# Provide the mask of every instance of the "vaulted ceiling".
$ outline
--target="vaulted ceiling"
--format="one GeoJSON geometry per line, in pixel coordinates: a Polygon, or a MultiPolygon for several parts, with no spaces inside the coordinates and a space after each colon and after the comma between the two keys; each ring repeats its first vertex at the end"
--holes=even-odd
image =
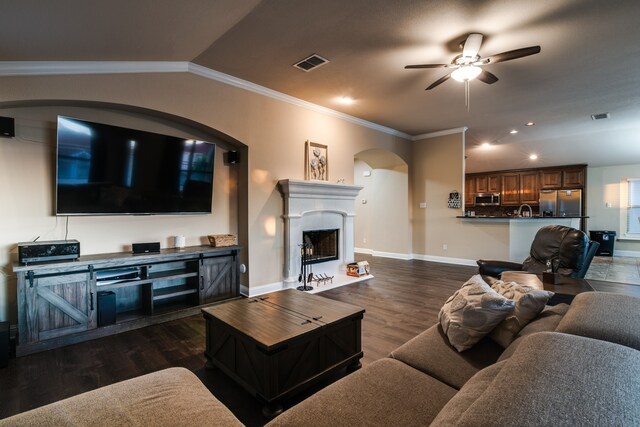
{"type": "Polygon", "coordinates": [[[322,106],[413,135],[467,127],[467,168],[471,171],[577,163],[595,165],[640,164],[640,27],[640,2],[633,0],[604,1],[600,0],[418,0],[215,0],[114,0],[99,2],[76,0],[8,0],[0,3],[0,61],[189,61],[322,106]],[[521,59],[485,66],[500,79],[491,86],[475,80],[470,83],[470,109],[465,108],[463,84],[450,80],[430,91],[423,89],[450,71],[446,69],[404,70],[406,64],[449,63],[460,51],[460,43],[473,31],[484,34],[481,57],[526,46],[541,45],[542,53],[521,59]],[[291,65],[315,52],[331,62],[307,73],[291,65]],[[593,121],[590,114],[610,112],[610,119],[593,121]],[[350,96],[356,101],[349,106],[336,102],[340,96],[350,96]],[[532,152],[540,156],[534,164],[527,158],[532,152]],[[480,148],[481,142],[491,142],[490,148],[480,148]],[[534,121],[536,126],[524,127],[527,121],[534,121]]]}

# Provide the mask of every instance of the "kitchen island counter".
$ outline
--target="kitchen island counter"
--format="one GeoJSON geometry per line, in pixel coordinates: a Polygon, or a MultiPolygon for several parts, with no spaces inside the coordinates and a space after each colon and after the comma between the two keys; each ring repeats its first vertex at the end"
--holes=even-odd
{"type": "Polygon", "coordinates": [[[455,217],[461,219],[478,220],[482,220],[486,219],[493,220],[552,220],[563,219],[561,220],[570,219],[570,220],[577,219],[586,219],[590,217],[586,216],[534,216],[530,217],[510,216],[500,216],[480,215],[470,216],[457,216],[455,217]]]}
{"type": "Polygon", "coordinates": [[[507,216],[456,216],[460,221],[483,229],[490,224],[504,224],[508,229],[508,239],[509,261],[516,262],[521,262],[529,256],[531,244],[538,230],[544,226],[553,225],[561,225],[579,229],[582,220],[588,218],[587,216],[561,217],[547,217],[537,216],[529,217],[507,216]]]}

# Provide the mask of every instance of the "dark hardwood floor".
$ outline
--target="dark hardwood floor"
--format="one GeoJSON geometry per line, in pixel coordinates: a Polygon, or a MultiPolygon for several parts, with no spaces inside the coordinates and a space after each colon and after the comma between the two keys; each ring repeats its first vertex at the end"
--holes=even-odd
{"type": "MultiPolygon", "coordinates": [[[[196,373],[209,389],[247,425],[261,425],[266,421],[259,415],[263,405],[219,372],[204,369],[205,324],[201,315],[186,318],[65,347],[10,360],[8,368],[0,369],[0,419],[5,417],[106,385],[172,366],[184,367],[196,373]]],[[[435,323],[441,306],[447,298],[478,270],[474,267],[461,266],[418,261],[406,261],[358,256],[368,260],[375,278],[321,293],[326,297],[358,305],[366,309],[362,326],[363,366],[384,357],[392,350],[435,323]]],[[[640,296],[640,287],[606,282],[590,281],[596,290],[623,293],[640,296]]],[[[285,404],[285,408],[294,404],[304,396],[285,404]]]]}

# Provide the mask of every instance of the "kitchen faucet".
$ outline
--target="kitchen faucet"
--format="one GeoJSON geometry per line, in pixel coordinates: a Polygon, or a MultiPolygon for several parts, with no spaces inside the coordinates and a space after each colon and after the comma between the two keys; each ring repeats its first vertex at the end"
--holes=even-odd
{"type": "Polygon", "coordinates": [[[529,217],[532,217],[533,215],[531,206],[527,204],[523,204],[518,208],[517,215],[518,217],[522,217],[522,211],[523,207],[527,207],[529,212],[529,217]]]}

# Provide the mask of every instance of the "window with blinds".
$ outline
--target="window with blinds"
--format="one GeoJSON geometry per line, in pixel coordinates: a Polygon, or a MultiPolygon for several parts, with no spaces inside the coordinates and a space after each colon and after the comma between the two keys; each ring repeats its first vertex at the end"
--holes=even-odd
{"type": "Polygon", "coordinates": [[[628,179],[628,198],[627,221],[627,234],[640,236],[640,179],[628,179]]]}

